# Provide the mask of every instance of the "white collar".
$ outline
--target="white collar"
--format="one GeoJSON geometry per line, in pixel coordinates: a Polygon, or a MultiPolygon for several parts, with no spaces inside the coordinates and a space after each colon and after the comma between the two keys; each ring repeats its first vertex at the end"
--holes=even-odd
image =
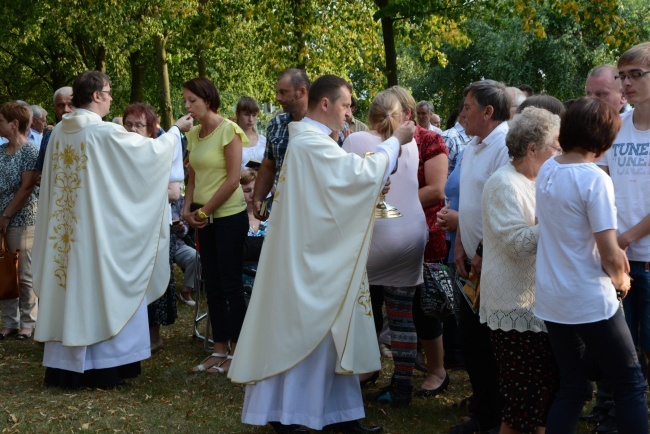
{"type": "Polygon", "coordinates": [[[321,123],[305,116],[301,121],[301,122],[305,122],[309,124],[317,126],[323,133],[329,136],[332,132],[332,130],[324,124],[321,123]]]}

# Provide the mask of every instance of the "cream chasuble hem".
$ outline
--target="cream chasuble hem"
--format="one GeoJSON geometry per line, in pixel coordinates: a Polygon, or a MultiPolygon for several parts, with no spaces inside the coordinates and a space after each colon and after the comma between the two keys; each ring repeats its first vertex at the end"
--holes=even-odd
{"type": "Polygon", "coordinates": [[[331,332],[337,353],[336,374],[359,374],[380,369],[380,358],[377,345],[365,271],[373,225],[374,208],[381,189],[388,162],[387,154],[380,153],[364,158],[344,152],[335,142],[316,127],[302,121],[289,124],[290,142],[278,180],[277,191],[252,295],[229,375],[233,382],[248,383],[263,380],[293,368],[308,357],[331,332]]]}

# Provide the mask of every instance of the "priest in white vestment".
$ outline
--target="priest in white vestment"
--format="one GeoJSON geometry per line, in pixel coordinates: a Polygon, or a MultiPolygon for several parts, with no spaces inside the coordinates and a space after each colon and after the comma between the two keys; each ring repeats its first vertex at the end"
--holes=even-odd
{"type": "Polygon", "coordinates": [[[242,417],[244,423],[259,425],[270,423],[277,432],[309,432],[300,426],[339,432],[379,432],[382,428],[363,426],[357,421],[365,416],[358,374],[379,370],[381,366],[374,328],[365,268],[373,226],[374,208],[381,190],[391,172],[395,168],[401,144],[410,142],[416,126],[413,122],[403,124],[389,140],[379,145],[375,154],[364,158],[344,152],[329,136],[332,130],[341,130],[350,111],[351,86],[338,76],[322,76],[314,82],[309,91],[307,114],[303,121],[289,124],[290,142],[280,174],[272,212],[251,299],[234,358],[228,375],[235,382],[248,383],[242,417]]]}
{"type": "Polygon", "coordinates": [[[102,117],[108,114],[112,98],[108,76],[96,71],[88,71],[78,76],[73,86],[73,102],[77,109],[64,117],[52,133],[45,156],[35,234],[33,270],[34,288],[38,295],[40,309],[34,339],[45,343],[43,365],[47,367],[45,384],[68,388],[91,387],[113,387],[140,373],[140,361],[151,356],[146,305],[164,294],[169,278],[169,259],[167,189],[175,146],[180,146],[180,130],[187,131],[193,122],[189,116],[181,118],[171,130],[157,140],[127,132],[121,125],[102,121],[102,117]]]}

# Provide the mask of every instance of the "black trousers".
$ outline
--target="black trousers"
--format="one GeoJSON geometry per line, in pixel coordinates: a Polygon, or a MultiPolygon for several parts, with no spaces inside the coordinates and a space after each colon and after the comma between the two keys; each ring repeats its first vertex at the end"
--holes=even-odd
{"type": "Polygon", "coordinates": [[[201,263],[213,336],[214,342],[237,342],[245,316],[246,310],[242,280],[243,258],[243,248],[246,235],[249,227],[247,213],[244,211],[235,215],[219,218],[215,218],[213,223],[198,231],[201,263]]]}
{"type": "Polygon", "coordinates": [[[473,419],[477,421],[482,431],[500,425],[501,419],[502,400],[499,392],[498,375],[498,367],[490,339],[489,329],[486,324],[480,324],[479,315],[474,313],[464,298],[459,293],[459,327],[463,360],[472,386],[474,398],[469,409],[473,419]]]}

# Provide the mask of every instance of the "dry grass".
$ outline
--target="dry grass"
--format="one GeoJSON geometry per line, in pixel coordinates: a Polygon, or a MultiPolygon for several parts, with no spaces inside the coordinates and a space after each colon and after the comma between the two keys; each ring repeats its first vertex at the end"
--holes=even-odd
{"type": "MultiPolygon", "coordinates": [[[[229,382],[225,376],[190,373],[190,369],[208,355],[200,341],[192,336],[195,309],[179,304],[179,318],[175,324],[162,329],[166,349],[143,362],[143,375],[130,381],[128,387],[108,391],[95,389],[71,392],[43,387],[42,346],[36,342],[10,339],[0,342],[0,430],[4,433],[54,433],[83,431],[116,433],[154,432],[267,433],[273,432],[269,427],[251,427],[240,423],[244,387],[229,382]]],[[[447,392],[435,398],[414,398],[411,407],[396,409],[374,404],[367,404],[365,423],[382,425],[387,433],[447,433],[450,427],[457,423],[464,412],[446,409],[446,405],[458,401],[469,394],[469,385],[465,371],[451,371],[451,385],[447,392]]],[[[390,363],[385,361],[383,374],[379,382],[367,390],[374,390],[388,383],[391,368],[390,363]]],[[[424,379],[424,375],[416,371],[414,383],[417,388],[424,379]]],[[[580,432],[589,432],[585,424],[580,432]]]]}

